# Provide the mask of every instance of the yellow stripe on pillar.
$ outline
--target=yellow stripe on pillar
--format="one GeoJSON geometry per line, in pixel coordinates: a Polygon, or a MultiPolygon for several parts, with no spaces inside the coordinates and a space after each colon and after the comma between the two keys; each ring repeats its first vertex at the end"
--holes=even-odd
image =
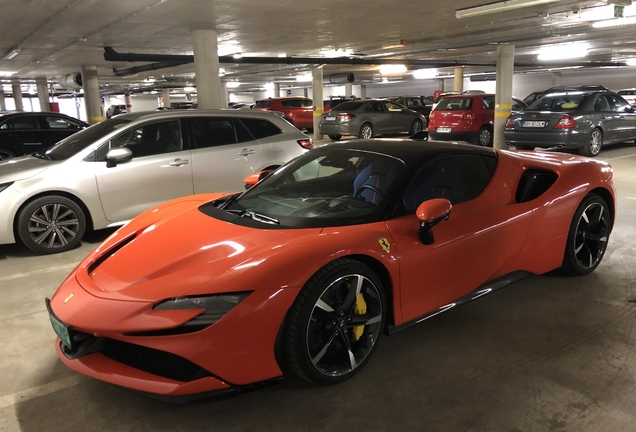
{"type": "Polygon", "coordinates": [[[96,116],[92,117],[88,117],[88,121],[91,122],[98,122],[103,120],[103,117],[101,116],[96,116]]]}
{"type": "Polygon", "coordinates": [[[512,105],[510,104],[496,104],[495,107],[495,109],[511,109],[512,107],[512,105]]]}
{"type": "Polygon", "coordinates": [[[504,111],[502,112],[495,112],[495,117],[500,118],[507,118],[512,113],[509,111],[504,111]]]}

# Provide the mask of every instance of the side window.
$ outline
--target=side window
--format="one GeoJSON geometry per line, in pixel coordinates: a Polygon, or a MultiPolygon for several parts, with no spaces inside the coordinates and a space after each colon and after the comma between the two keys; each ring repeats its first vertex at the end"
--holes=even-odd
{"type": "Polygon", "coordinates": [[[253,141],[254,139],[250,132],[247,129],[239,120],[234,118],[232,119],[234,128],[236,132],[237,142],[240,143],[244,142],[253,141]]]}
{"type": "Polygon", "coordinates": [[[11,121],[9,120],[0,125],[0,130],[6,130],[13,129],[13,125],[11,121]]]}
{"type": "Polygon", "coordinates": [[[380,102],[373,102],[371,105],[374,112],[384,112],[385,110],[383,104],[380,102]]]}
{"type": "Polygon", "coordinates": [[[241,118],[240,122],[246,126],[247,128],[256,139],[261,139],[280,134],[282,133],[282,130],[267,120],[254,118],[241,118]]]}
{"type": "Polygon", "coordinates": [[[3,130],[6,124],[6,129],[10,129],[20,131],[39,130],[40,128],[38,120],[36,116],[17,116],[19,117],[14,117],[3,124],[3,130]]]}
{"type": "Polygon", "coordinates": [[[313,107],[313,101],[308,99],[306,100],[301,100],[300,102],[300,106],[304,108],[309,108],[313,107]]]}
{"type": "Polygon", "coordinates": [[[373,104],[367,104],[364,109],[365,112],[372,112],[374,111],[373,106],[373,104]]]}
{"type": "Polygon", "coordinates": [[[484,190],[493,175],[496,164],[496,158],[487,156],[470,154],[457,154],[438,157],[428,162],[419,170],[406,190],[403,197],[404,206],[407,214],[413,214],[421,203],[427,200],[435,198],[445,198],[455,204],[475,198],[484,190]]]}
{"type": "Polygon", "coordinates": [[[599,112],[605,112],[612,111],[612,109],[608,99],[605,95],[602,95],[598,96],[594,103],[594,111],[599,112]]]}
{"type": "Polygon", "coordinates": [[[394,103],[390,102],[385,102],[386,108],[387,106],[388,111],[393,112],[400,112],[402,109],[402,107],[394,103]]]}
{"type": "Polygon", "coordinates": [[[494,96],[490,96],[488,97],[484,97],[482,101],[484,109],[485,108],[486,109],[493,110],[495,105],[495,98],[494,96]]]}
{"type": "Polygon", "coordinates": [[[525,109],[526,107],[526,105],[522,102],[518,100],[514,99],[512,99],[512,110],[515,111],[521,111],[525,109]]]}
{"type": "Polygon", "coordinates": [[[233,123],[232,118],[220,117],[192,117],[190,120],[192,127],[196,148],[203,148],[219,146],[238,143],[233,123]]]}
{"type": "Polygon", "coordinates": [[[624,112],[624,109],[629,106],[630,106],[623,98],[615,95],[607,95],[612,99],[616,111],[624,112]]]}
{"type": "Polygon", "coordinates": [[[48,125],[49,129],[64,129],[79,130],[83,128],[81,124],[62,117],[50,116],[44,116],[45,120],[48,125]]]}
{"type": "Polygon", "coordinates": [[[105,156],[109,149],[122,147],[126,147],[130,149],[134,158],[180,151],[183,149],[180,122],[179,120],[171,120],[142,125],[132,130],[129,130],[116,137],[98,149],[96,156],[96,160],[101,161],[105,160],[105,156]]]}

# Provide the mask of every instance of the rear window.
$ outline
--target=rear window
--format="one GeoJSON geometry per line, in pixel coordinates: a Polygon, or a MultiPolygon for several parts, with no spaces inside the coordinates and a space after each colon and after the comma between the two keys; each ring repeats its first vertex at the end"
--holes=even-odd
{"type": "Polygon", "coordinates": [[[617,93],[620,95],[625,95],[632,96],[636,96],[636,90],[622,90],[617,93]]]}
{"type": "Polygon", "coordinates": [[[289,108],[307,108],[312,107],[313,102],[310,100],[301,100],[293,99],[291,100],[285,100],[281,101],[281,105],[284,107],[289,108]]]}
{"type": "Polygon", "coordinates": [[[530,105],[525,111],[555,111],[560,112],[576,110],[585,98],[583,95],[555,95],[541,98],[530,105]]]}
{"type": "Polygon", "coordinates": [[[280,129],[269,121],[268,120],[251,118],[241,118],[240,121],[249,129],[252,134],[256,139],[260,139],[280,134],[283,132],[280,129]]]}
{"type": "Polygon", "coordinates": [[[473,99],[469,98],[445,97],[440,101],[435,110],[467,110],[471,108],[473,99]]]}
{"type": "Polygon", "coordinates": [[[339,110],[346,111],[352,111],[356,110],[361,106],[361,102],[345,102],[337,106],[338,111],[339,110]]]}
{"type": "Polygon", "coordinates": [[[261,108],[267,108],[271,106],[271,102],[267,101],[257,101],[254,107],[256,109],[261,108]]]}

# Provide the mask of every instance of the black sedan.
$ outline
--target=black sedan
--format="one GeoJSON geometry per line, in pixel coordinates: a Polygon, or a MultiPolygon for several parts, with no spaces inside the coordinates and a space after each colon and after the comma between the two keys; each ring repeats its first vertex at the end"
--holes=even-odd
{"type": "Polygon", "coordinates": [[[45,151],[59,141],[89,126],[84,122],[60,113],[48,112],[0,112],[0,160],[37,152],[45,151]]]}
{"type": "Polygon", "coordinates": [[[423,114],[428,121],[428,119],[431,111],[434,103],[435,102],[423,96],[395,96],[395,97],[386,98],[393,102],[404,106],[412,110],[423,114]]]}

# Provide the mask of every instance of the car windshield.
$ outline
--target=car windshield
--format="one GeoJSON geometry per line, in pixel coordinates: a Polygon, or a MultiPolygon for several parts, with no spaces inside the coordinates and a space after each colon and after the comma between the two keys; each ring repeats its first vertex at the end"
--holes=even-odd
{"type": "Polygon", "coordinates": [[[56,145],[45,153],[48,158],[54,160],[64,160],[76,154],[109,133],[123,126],[132,120],[127,119],[113,118],[89,127],[86,129],[70,136],[57,143],[56,145]]]}
{"type": "MultiPolygon", "coordinates": [[[[228,200],[228,205],[220,207],[234,216],[229,221],[240,224],[244,217],[266,224],[300,228],[338,226],[376,222],[404,171],[404,162],[391,157],[364,151],[344,149],[313,151],[283,167],[232,202],[228,200]]],[[[215,202],[201,206],[201,211],[206,212],[206,208],[215,207],[215,202]]]]}
{"type": "Polygon", "coordinates": [[[471,108],[472,102],[472,98],[468,97],[444,97],[439,103],[435,109],[438,111],[445,110],[466,110],[471,108]]]}
{"type": "Polygon", "coordinates": [[[559,112],[576,110],[586,96],[582,95],[578,95],[556,94],[558,95],[546,96],[536,101],[526,108],[526,111],[557,111],[559,112]]]}

